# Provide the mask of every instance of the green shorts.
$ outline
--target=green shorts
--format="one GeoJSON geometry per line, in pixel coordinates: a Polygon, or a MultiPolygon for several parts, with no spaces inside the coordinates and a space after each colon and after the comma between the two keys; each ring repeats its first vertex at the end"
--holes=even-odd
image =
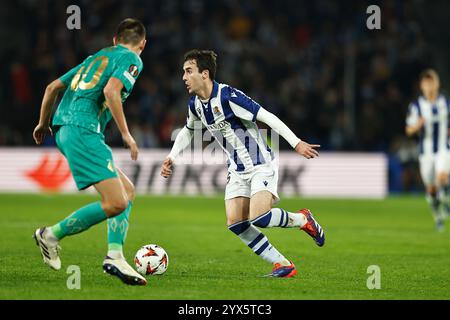
{"type": "Polygon", "coordinates": [[[113,161],[112,152],[109,146],[106,145],[103,134],[94,132],[90,130],[81,127],[70,125],[65,125],[55,129],[56,133],[55,138],[58,149],[63,153],[67,160],[78,189],[82,190],[101,181],[112,178],[119,177],[113,161]]]}

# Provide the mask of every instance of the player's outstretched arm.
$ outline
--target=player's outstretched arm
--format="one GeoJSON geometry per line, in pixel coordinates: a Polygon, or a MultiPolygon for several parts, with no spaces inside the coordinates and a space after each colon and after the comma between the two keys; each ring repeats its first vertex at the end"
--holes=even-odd
{"type": "Polygon", "coordinates": [[[128,128],[123,109],[121,97],[121,91],[123,88],[123,84],[118,78],[111,77],[108,82],[103,91],[104,93],[106,104],[108,106],[121,134],[123,140],[125,144],[130,150],[132,160],[137,160],[139,150],[136,143],[134,139],[131,135],[128,128]]]}
{"type": "Polygon", "coordinates": [[[174,144],[170,153],[165,160],[161,168],[161,174],[164,178],[168,178],[172,173],[172,169],[173,163],[175,159],[190,143],[192,139],[193,135],[193,130],[189,129],[186,126],[181,129],[176,138],[174,144]]]}
{"type": "Polygon", "coordinates": [[[407,125],[405,131],[407,136],[410,137],[411,137],[418,133],[423,127],[425,123],[425,119],[422,117],[420,117],[415,125],[407,125]]]}
{"type": "Polygon", "coordinates": [[[298,154],[308,159],[314,158],[320,155],[316,149],[320,147],[320,145],[313,144],[313,145],[299,139],[278,117],[261,107],[258,112],[256,119],[260,121],[265,123],[274,130],[286,140],[295,150],[298,154]]]}
{"type": "Polygon", "coordinates": [[[42,143],[44,139],[46,134],[52,134],[50,126],[50,121],[52,108],[55,103],[57,98],[60,91],[66,88],[62,81],[58,79],[50,83],[46,88],[42,102],[40,112],[40,117],[39,122],[33,132],[33,137],[35,141],[38,145],[42,143]]]}

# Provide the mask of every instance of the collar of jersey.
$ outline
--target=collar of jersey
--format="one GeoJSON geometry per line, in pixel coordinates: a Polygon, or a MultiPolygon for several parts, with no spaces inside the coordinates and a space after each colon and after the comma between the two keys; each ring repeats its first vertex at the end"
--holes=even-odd
{"type": "MultiPolygon", "coordinates": [[[[424,100],[423,101],[427,102],[431,104],[431,102],[427,100],[425,96],[424,95],[420,95],[420,98],[424,100]]],[[[435,104],[442,98],[442,94],[438,94],[438,95],[434,104],[435,104]]]]}
{"type": "Polygon", "coordinates": [[[213,82],[213,87],[211,96],[209,100],[211,100],[211,99],[216,97],[218,93],[218,90],[219,86],[218,82],[214,81],[213,82]]]}
{"type": "Polygon", "coordinates": [[[210,98],[205,101],[201,100],[198,96],[199,101],[204,105],[208,105],[212,98],[213,98],[217,97],[219,85],[218,82],[214,81],[213,82],[213,87],[212,92],[210,98]]]}
{"type": "Polygon", "coordinates": [[[116,46],[119,46],[129,51],[132,51],[128,49],[128,48],[121,44],[117,44],[116,46]]]}
{"type": "Polygon", "coordinates": [[[121,44],[117,44],[116,46],[120,46],[122,48],[131,52],[137,57],[141,60],[141,59],[137,53],[131,50],[125,46],[121,44]]]}

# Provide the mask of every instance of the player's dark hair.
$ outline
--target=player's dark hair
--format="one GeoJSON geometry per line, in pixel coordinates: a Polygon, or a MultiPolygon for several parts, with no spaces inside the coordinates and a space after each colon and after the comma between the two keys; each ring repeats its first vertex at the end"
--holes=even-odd
{"type": "Polygon", "coordinates": [[[122,21],[121,21],[117,28],[116,34],[115,34],[117,42],[127,44],[136,45],[146,37],[146,31],[144,25],[137,19],[128,18],[122,21]]]}
{"type": "Polygon", "coordinates": [[[204,70],[208,70],[210,79],[213,80],[215,79],[216,70],[217,66],[217,55],[214,51],[210,50],[202,50],[194,49],[184,54],[184,62],[192,60],[196,61],[200,73],[204,71],[204,70]]]}
{"type": "Polygon", "coordinates": [[[419,78],[420,80],[421,81],[425,79],[435,79],[439,80],[439,76],[436,70],[432,69],[427,69],[423,71],[422,71],[419,78]]]}

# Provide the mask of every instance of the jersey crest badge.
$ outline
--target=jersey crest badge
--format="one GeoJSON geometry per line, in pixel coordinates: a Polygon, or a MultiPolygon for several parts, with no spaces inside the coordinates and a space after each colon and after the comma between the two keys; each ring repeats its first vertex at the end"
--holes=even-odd
{"type": "Polygon", "coordinates": [[[108,160],[108,164],[107,166],[108,170],[112,171],[110,172],[115,172],[115,170],[111,160],[108,160]]]}

